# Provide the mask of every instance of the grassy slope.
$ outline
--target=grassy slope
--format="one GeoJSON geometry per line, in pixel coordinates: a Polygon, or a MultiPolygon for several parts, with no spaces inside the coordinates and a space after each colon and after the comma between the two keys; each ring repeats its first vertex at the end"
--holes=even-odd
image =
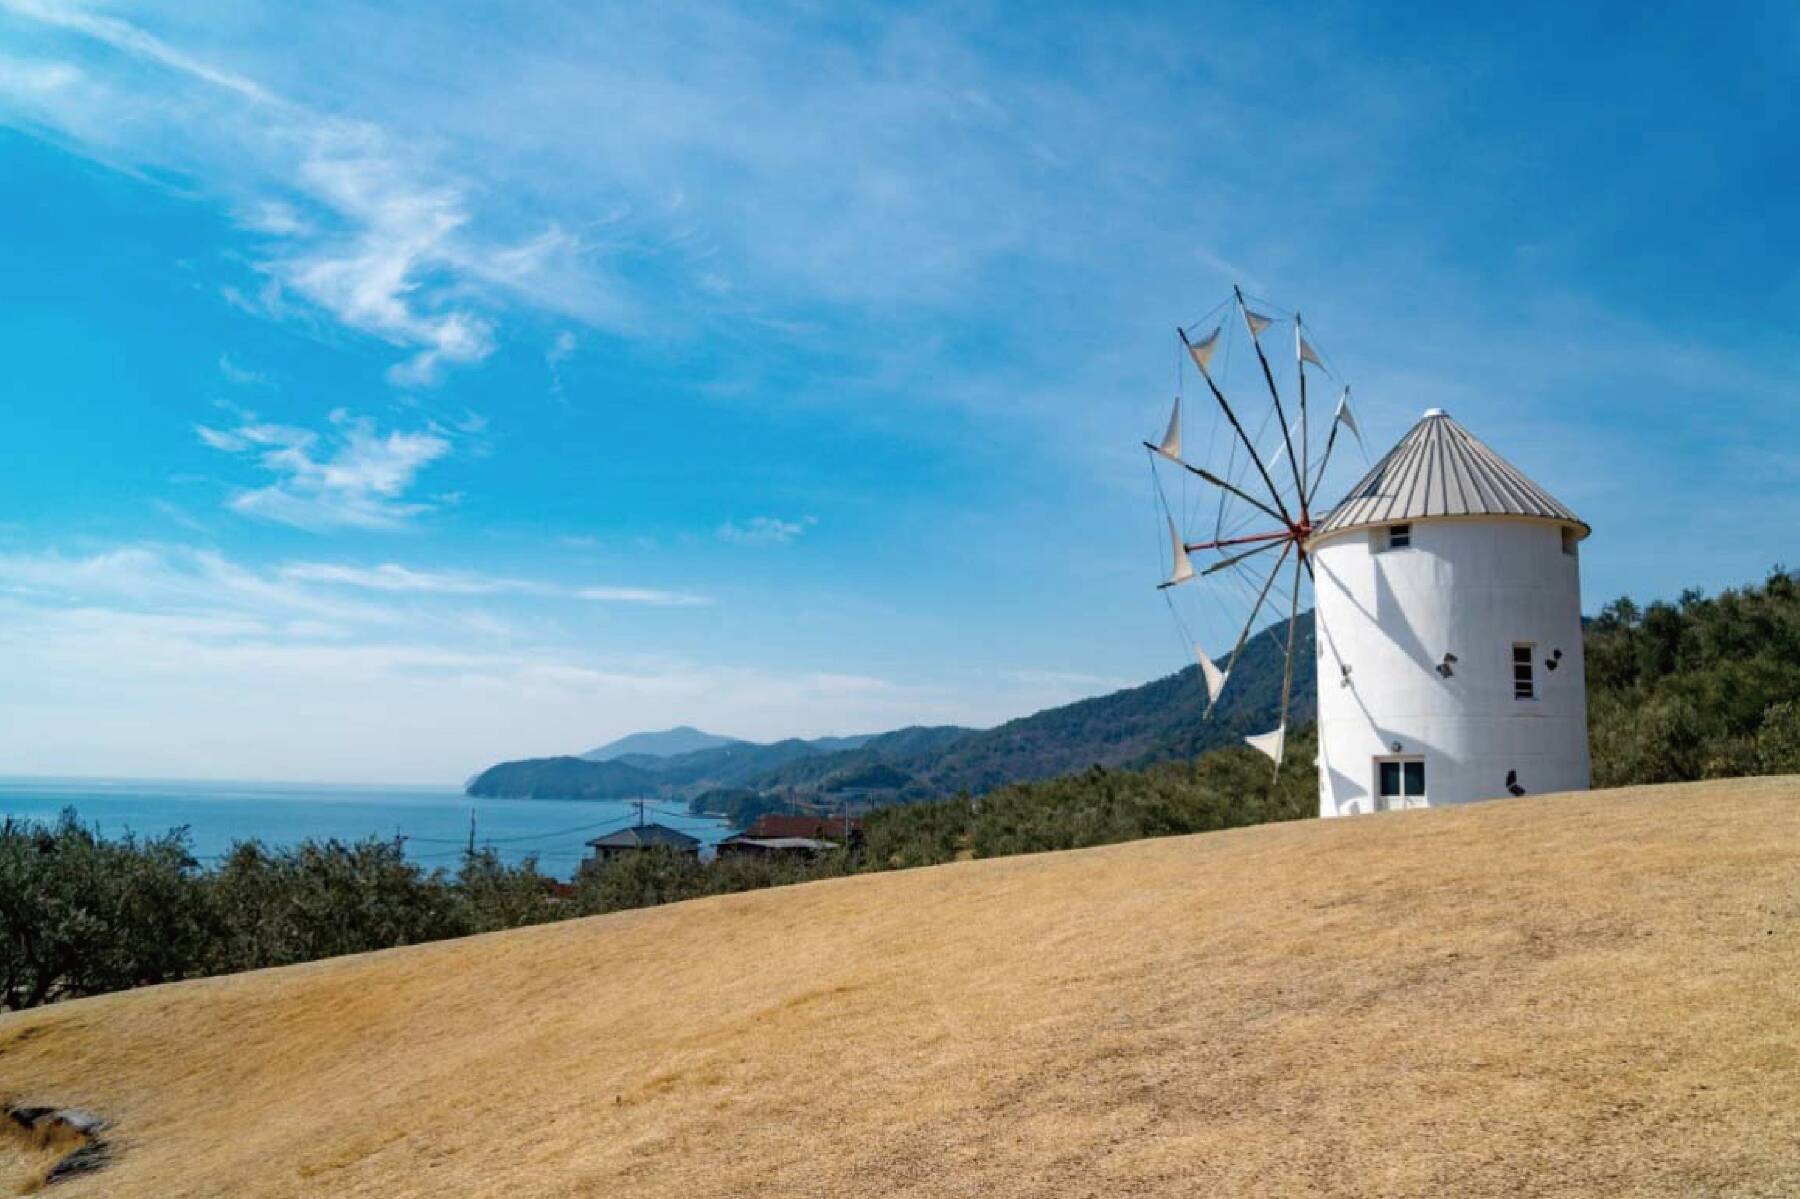
{"type": "Polygon", "coordinates": [[[56,1187],[61,1196],[1171,1195],[1788,1195],[1800,1193],[1800,777],[1521,799],[1467,809],[1293,824],[840,880],[71,1003],[0,1019],[0,1096],[91,1108],[114,1118],[121,1159],[105,1173],[56,1187]]]}

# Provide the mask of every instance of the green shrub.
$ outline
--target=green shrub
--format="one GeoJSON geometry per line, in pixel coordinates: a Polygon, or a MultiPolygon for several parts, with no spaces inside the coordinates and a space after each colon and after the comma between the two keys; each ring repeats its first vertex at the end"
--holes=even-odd
{"type": "Polygon", "coordinates": [[[470,931],[456,893],[441,872],[428,873],[406,860],[397,842],[372,839],[350,844],[332,840],[270,850],[257,842],[238,843],[206,882],[218,933],[204,966],[209,973],[258,968],[441,939],[470,931]]]}
{"type": "Polygon", "coordinates": [[[1764,773],[1775,774],[1800,773],[1800,701],[1786,700],[1768,707],[1755,739],[1755,750],[1759,767],[1764,773]]]}
{"type": "Polygon", "coordinates": [[[505,864],[491,847],[465,858],[455,878],[455,892],[462,909],[462,922],[470,932],[498,931],[547,921],[559,916],[559,905],[553,894],[554,880],[539,871],[537,857],[531,855],[515,866],[505,864]]]}
{"type": "Polygon", "coordinates": [[[660,905],[702,895],[705,890],[704,870],[696,857],[659,846],[619,856],[609,863],[587,865],[577,878],[576,909],[584,915],[660,905]]]}
{"type": "Polygon", "coordinates": [[[66,811],[54,826],[7,819],[0,827],[0,1006],[11,1009],[180,978],[190,973],[210,934],[202,884],[183,829],[141,841],[131,834],[109,841],[78,824],[74,811],[66,811]]]}

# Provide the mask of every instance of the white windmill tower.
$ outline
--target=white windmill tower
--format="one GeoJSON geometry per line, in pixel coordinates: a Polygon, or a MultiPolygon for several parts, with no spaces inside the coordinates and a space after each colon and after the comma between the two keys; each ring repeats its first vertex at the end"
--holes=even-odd
{"type": "Polygon", "coordinates": [[[1578,543],[1591,531],[1575,514],[1466,431],[1441,409],[1431,409],[1316,527],[1306,545],[1313,567],[1319,642],[1320,813],[1323,817],[1391,808],[1456,804],[1511,794],[1586,789],[1590,781],[1579,583],[1578,543]]]}
{"type": "Polygon", "coordinates": [[[1230,380],[1235,320],[1224,318],[1197,339],[1179,330],[1185,361],[1197,367],[1217,410],[1203,468],[1184,460],[1180,397],[1161,443],[1148,443],[1160,512],[1172,544],[1170,572],[1161,586],[1186,640],[1194,645],[1213,712],[1248,641],[1264,627],[1276,635],[1286,661],[1275,728],[1245,738],[1279,765],[1285,752],[1293,687],[1304,594],[1312,592],[1317,646],[1320,812],[1326,816],[1588,787],[1589,771],[1577,545],[1591,530],[1562,504],[1434,408],[1326,515],[1312,515],[1342,429],[1361,440],[1344,387],[1323,438],[1310,427],[1307,377],[1328,367],[1295,314],[1259,300],[1255,311],[1240,290],[1229,299],[1255,353],[1237,358],[1252,395],[1267,389],[1268,404],[1243,402],[1244,384],[1230,380]],[[1226,616],[1236,642],[1218,662],[1196,641],[1172,598],[1181,584],[1198,581],[1226,616]],[[1203,484],[1198,501],[1173,502],[1155,466],[1170,461],[1203,484]],[[1272,326],[1293,324],[1292,363],[1272,364],[1261,340],[1272,326]],[[1205,532],[1195,541],[1181,531],[1198,523],[1205,532]],[[1283,405],[1283,381],[1298,405],[1283,405]],[[1267,623],[1287,608],[1286,626],[1267,623]]]}

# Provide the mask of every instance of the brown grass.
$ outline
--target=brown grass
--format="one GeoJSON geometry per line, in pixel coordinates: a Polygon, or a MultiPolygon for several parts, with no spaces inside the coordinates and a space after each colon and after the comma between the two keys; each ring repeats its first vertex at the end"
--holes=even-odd
{"type": "Polygon", "coordinates": [[[6,1195],[23,1195],[34,1194],[41,1190],[46,1174],[73,1146],[54,1145],[7,1121],[0,1128],[0,1187],[6,1195]]]}
{"type": "Polygon", "coordinates": [[[1466,809],[1296,824],[834,881],[84,1001],[0,1019],[0,1098],[88,1107],[113,1121],[114,1166],[53,1188],[62,1196],[1243,1196],[1800,1195],[1800,778],[1531,798],[1466,809]]]}

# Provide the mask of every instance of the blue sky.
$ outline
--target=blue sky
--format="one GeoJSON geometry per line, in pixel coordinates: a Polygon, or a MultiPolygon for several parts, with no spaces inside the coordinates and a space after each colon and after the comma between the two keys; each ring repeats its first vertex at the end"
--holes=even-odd
{"type": "Polygon", "coordinates": [[[1440,405],[1593,523],[1583,562],[1586,604],[1751,581],[1798,554],[1796,363],[1799,19],[1790,5],[1694,10],[1504,6],[1484,15],[1404,6],[1113,6],[66,4],[0,0],[0,434],[0,772],[454,782],[497,758],[578,750],[633,729],[685,722],[759,739],[946,721],[987,724],[1182,666],[1162,602],[1140,438],[1158,432],[1172,383],[1172,328],[1244,286],[1301,310],[1355,393],[1374,453],[1440,405]]]}

